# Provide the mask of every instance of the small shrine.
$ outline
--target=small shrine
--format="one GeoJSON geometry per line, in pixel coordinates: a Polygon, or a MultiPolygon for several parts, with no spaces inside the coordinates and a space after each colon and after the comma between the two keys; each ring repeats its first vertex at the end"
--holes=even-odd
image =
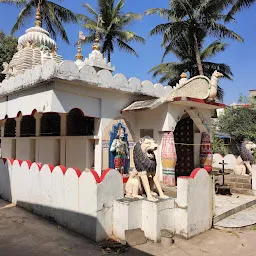
{"type": "Polygon", "coordinates": [[[0,121],[1,129],[0,196],[16,204],[53,219],[60,224],[72,229],[99,242],[114,234],[121,239],[125,239],[125,230],[141,228],[149,239],[159,242],[161,229],[167,229],[187,239],[211,228],[214,205],[213,183],[210,175],[212,160],[212,152],[210,132],[211,120],[215,110],[226,106],[215,101],[218,79],[223,75],[215,70],[211,79],[204,76],[197,76],[190,79],[183,73],[179,82],[174,88],[149,81],[141,81],[135,77],[128,79],[121,73],[112,74],[116,70],[104,57],[100,50],[100,41],[97,33],[90,55],[84,61],[81,44],[84,39],[83,33],[79,32],[78,49],[75,61],[64,60],[57,53],[57,45],[43,28],[39,5],[36,15],[36,26],[29,29],[19,38],[17,51],[10,63],[4,63],[4,73],[7,77],[0,85],[0,121]],[[177,198],[172,198],[165,195],[159,180],[170,186],[177,186],[177,198]],[[128,183],[125,189],[127,197],[143,199],[139,193],[141,180],[148,200],[125,201],[123,183],[128,183]],[[153,185],[157,190],[158,194],[153,191],[153,185]],[[129,213],[136,217],[131,220],[129,213]]]}
{"type": "Polygon", "coordinates": [[[214,110],[224,106],[215,101],[217,90],[217,83],[220,73],[214,72],[211,80],[203,76],[199,76],[187,79],[184,72],[178,85],[174,88],[160,84],[154,84],[149,81],[141,81],[134,77],[128,80],[122,73],[112,74],[115,69],[105,59],[100,51],[100,42],[97,33],[90,55],[83,61],[81,42],[84,35],[80,32],[75,62],[63,60],[57,53],[57,45],[49,36],[48,32],[42,28],[42,24],[39,5],[36,15],[36,26],[28,29],[18,40],[18,50],[9,64],[5,64],[4,73],[7,77],[0,85],[0,113],[2,137],[2,157],[39,162],[43,164],[62,165],[69,167],[74,166],[82,170],[86,168],[93,169],[99,174],[105,169],[110,168],[122,169],[121,173],[128,173],[129,168],[134,167],[133,158],[133,150],[136,140],[146,135],[151,136],[160,146],[155,155],[158,161],[157,170],[161,179],[168,184],[175,185],[175,177],[189,175],[195,167],[207,165],[211,167],[210,122],[214,110]],[[122,147],[122,154],[118,149],[122,147]]]}

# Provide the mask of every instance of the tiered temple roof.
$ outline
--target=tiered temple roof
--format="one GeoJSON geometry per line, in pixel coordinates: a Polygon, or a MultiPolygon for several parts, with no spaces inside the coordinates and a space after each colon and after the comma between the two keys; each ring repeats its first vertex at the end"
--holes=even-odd
{"type": "Polygon", "coordinates": [[[31,69],[38,65],[42,65],[46,63],[47,60],[52,60],[59,64],[62,60],[62,57],[57,54],[57,45],[54,40],[50,38],[50,33],[41,27],[42,24],[40,12],[40,6],[37,10],[36,19],[36,26],[30,28],[26,30],[25,34],[21,36],[18,40],[18,48],[17,46],[18,51],[14,55],[10,63],[4,63],[4,69],[3,74],[6,74],[6,78],[12,77],[18,74],[23,74],[26,70],[31,69]]]}

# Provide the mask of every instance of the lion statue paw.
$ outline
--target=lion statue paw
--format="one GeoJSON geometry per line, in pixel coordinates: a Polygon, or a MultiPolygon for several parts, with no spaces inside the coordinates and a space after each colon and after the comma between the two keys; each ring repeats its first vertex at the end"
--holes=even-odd
{"type": "Polygon", "coordinates": [[[154,202],[158,201],[158,199],[154,197],[147,197],[148,202],[149,201],[154,202]]]}
{"type": "Polygon", "coordinates": [[[134,169],[130,172],[130,176],[126,184],[125,189],[125,193],[126,193],[125,197],[130,198],[137,198],[142,199],[143,197],[138,194],[141,192],[141,187],[140,178],[138,177],[138,173],[136,169],[134,169]]]}

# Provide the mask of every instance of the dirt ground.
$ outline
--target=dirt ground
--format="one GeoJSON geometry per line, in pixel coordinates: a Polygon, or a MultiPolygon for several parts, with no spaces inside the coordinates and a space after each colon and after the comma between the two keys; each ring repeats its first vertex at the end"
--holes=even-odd
{"type": "MultiPolygon", "coordinates": [[[[80,235],[60,227],[56,224],[28,212],[18,207],[16,207],[0,199],[0,256],[71,256],[75,255],[79,256],[104,255],[107,253],[102,251],[100,245],[93,242],[80,235]]],[[[223,255],[228,256],[256,256],[256,233],[255,228],[247,228],[249,229],[230,231],[222,231],[213,229],[187,241],[175,238],[175,243],[170,247],[162,247],[159,245],[149,243],[131,248],[126,252],[120,255],[127,255],[134,256],[138,255],[185,256],[202,256],[206,255],[211,256],[219,256],[223,255]]],[[[109,251],[109,255],[115,255],[114,251],[109,251]]]]}

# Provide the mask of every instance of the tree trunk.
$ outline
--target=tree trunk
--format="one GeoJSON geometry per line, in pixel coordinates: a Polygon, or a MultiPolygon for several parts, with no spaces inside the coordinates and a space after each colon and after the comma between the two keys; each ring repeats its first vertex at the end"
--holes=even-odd
{"type": "Polygon", "coordinates": [[[109,50],[108,51],[108,62],[111,62],[111,54],[109,50]]]}
{"type": "Polygon", "coordinates": [[[198,69],[199,73],[199,75],[204,75],[202,63],[200,53],[198,42],[196,34],[194,32],[193,38],[194,36],[194,47],[196,59],[198,69]]]}

